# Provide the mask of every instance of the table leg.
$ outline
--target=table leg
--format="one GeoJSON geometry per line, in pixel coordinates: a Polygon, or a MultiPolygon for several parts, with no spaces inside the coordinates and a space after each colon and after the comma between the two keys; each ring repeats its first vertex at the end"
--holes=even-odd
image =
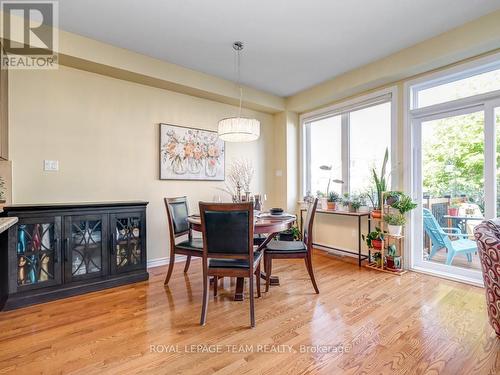
{"type": "Polygon", "coordinates": [[[361,256],[361,248],[362,244],[361,239],[361,216],[358,216],[358,266],[361,267],[361,261],[362,263],[361,256]]]}
{"type": "MultiPolygon", "coordinates": [[[[280,233],[276,232],[269,235],[265,241],[259,246],[258,250],[260,250],[264,248],[274,237],[280,233]]],[[[275,276],[271,276],[270,279],[270,285],[273,286],[280,286],[279,277],[275,276]]],[[[262,270],[260,275],[262,279],[266,280],[266,273],[263,271],[262,270]]]]}
{"type": "Polygon", "coordinates": [[[236,289],[234,299],[234,301],[243,301],[244,283],[244,278],[237,278],[236,285],[236,289]]]}
{"type": "MultiPolygon", "coordinates": [[[[372,232],[371,231],[371,225],[370,216],[367,217],[368,223],[368,233],[372,232]]],[[[368,248],[368,263],[372,262],[371,261],[371,250],[372,249],[368,248]]]]}

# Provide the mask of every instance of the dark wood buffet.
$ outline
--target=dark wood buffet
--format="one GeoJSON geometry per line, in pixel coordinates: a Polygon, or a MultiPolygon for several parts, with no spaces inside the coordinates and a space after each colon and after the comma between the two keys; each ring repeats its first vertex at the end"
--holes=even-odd
{"type": "Polygon", "coordinates": [[[111,202],[25,205],[16,205],[5,207],[2,216],[18,217],[18,222],[0,235],[0,309],[6,310],[88,292],[140,281],[147,280],[146,211],[147,202],[136,201],[132,202],[111,202]]]}

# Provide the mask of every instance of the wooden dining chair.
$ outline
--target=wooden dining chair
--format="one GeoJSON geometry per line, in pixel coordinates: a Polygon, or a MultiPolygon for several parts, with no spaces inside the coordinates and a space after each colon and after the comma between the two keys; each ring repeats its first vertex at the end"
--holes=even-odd
{"type": "MultiPolygon", "coordinates": [[[[262,252],[255,252],[253,243],[254,233],[253,203],[207,203],[199,202],[203,239],[203,293],[202,308],[200,324],[204,325],[206,321],[209,295],[209,279],[212,275],[216,279],[223,276],[243,278],[249,278],[250,321],[251,327],[255,327],[254,300],[254,275],[257,285],[257,293],[260,298],[260,263],[262,256],[262,252]]],[[[217,291],[214,282],[214,295],[217,291]]]]}
{"type": "Polygon", "coordinates": [[[164,284],[167,285],[171,277],[175,261],[175,255],[178,254],[187,256],[184,272],[188,271],[190,265],[191,257],[202,257],[203,247],[203,239],[199,239],[193,238],[190,226],[188,222],[189,210],[186,196],[182,197],[164,198],[165,205],[167,213],[170,242],[170,261],[168,270],[164,284]],[[183,236],[187,236],[188,238],[176,244],[177,239],[183,236]]]}
{"type": "Polygon", "coordinates": [[[266,275],[266,292],[268,292],[269,288],[272,269],[272,259],[292,259],[303,258],[305,262],[310,278],[316,293],[320,293],[314,276],[312,261],[312,232],[314,217],[315,217],[318,200],[317,198],[308,208],[308,209],[303,231],[303,237],[301,241],[285,241],[273,240],[269,242],[264,250],[264,268],[266,275]]]}

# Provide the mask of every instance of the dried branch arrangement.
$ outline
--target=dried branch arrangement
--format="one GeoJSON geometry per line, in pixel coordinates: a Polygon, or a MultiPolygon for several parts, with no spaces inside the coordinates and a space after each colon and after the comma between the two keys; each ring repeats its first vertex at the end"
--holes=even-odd
{"type": "Polygon", "coordinates": [[[242,192],[250,192],[250,186],[254,176],[255,172],[251,162],[245,159],[237,159],[232,162],[229,172],[227,176],[226,188],[218,188],[221,190],[229,194],[233,197],[240,197],[242,192]]]}

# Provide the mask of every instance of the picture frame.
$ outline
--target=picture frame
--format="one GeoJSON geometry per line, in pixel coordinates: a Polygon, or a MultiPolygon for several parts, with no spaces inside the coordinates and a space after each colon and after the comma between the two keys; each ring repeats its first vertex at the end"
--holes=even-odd
{"type": "Polygon", "coordinates": [[[187,180],[210,181],[225,181],[225,142],[219,138],[218,133],[210,130],[160,123],[159,130],[160,149],[159,174],[160,180],[187,180]]]}

